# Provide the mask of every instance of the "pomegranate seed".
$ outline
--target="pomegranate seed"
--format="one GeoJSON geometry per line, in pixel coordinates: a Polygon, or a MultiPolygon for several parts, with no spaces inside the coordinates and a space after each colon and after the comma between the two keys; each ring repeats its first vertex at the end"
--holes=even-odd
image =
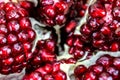
{"type": "Polygon", "coordinates": [[[103,55],[105,56],[100,57],[97,61],[96,63],[98,64],[102,64],[105,68],[106,67],[110,66],[112,62],[111,61],[112,57],[111,59],[111,56],[107,55],[103,55]]]}
{"type": "Polygon", "coordinates": [[[20,24],[19,26],[18,22],[13,20],[14,21],[10,21],[7,26],[9,31],[14,32],[19,32],[20,30],[20,24]]]}
{"type": "Polygon", "coordinates": [[[66,74],[62,71],[58,71],[54,73],[53,74],[53,78],[54,76],[55,80],[66,80],[67,79],[66,74]]]}
{"type": "Polygon", "coordinates": [[[117,42],[113,42],[110,47],[111,49],[111,51],[118,51],[119,49],[119,44],[117,42]]]}
{"type": "Polygon", "coordinates": [[[113,77],[109,74],[105,72],[103,72],[99,75],[98,79],[101,80],[113,80],[113,77]]]}
{"type": "Polygon", "coordinates": [[[119,70],[118,70],[114,67],[109,67],[108,69],[107,67],[107,72],[112,75],[114,79],[118,79],[119,77],[119,70]]]}
{"type": "Polygon", "coordinates": [[[80,76],[86,72],[87,69],[84,65],[80,65],[76,67],[74,71],[75,76],[80,76]]]}
{"type": "Polygon", "coordinates": [[[119,58],[114,58],[113,60],[113,64],[116,68],[120,70],[120,58],[118,57],[119,58]]]}
{"type": "Polygon", "coordinates": [[[101,65],[92,65],[92,67],[91,65],[89,69],[92,71],[93,71],[98,75],[102,72],[103,72],[104,67],[101,65]]]}
{"type": "Polygon", "coordinates": [[[97,77],[95,73],[91,71],[91,72],[84,73],[86,74],[83,76],[83,80],[97,80],[97,77]]]}

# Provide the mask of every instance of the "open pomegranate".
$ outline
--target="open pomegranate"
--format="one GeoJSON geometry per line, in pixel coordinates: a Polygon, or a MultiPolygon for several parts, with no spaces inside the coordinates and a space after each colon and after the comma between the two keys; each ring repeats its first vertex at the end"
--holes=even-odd
{"type": "Polygon", "coordinates": [[[4,0],[0,2],[0,80],[58,80],[120,80],[120,40],[120,0],[4,0]]]}

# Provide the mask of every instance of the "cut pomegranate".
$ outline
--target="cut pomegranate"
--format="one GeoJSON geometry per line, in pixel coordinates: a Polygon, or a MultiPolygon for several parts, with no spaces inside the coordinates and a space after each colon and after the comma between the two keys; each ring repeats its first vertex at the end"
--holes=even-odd
{"type": "Polygon", "coordinates": [[[120,41],[119,43],[120,37],[120,0],[9,0],[0,1],[0,66],[0,80],[58,80],[119,80],[120,72],[120,41]]]}

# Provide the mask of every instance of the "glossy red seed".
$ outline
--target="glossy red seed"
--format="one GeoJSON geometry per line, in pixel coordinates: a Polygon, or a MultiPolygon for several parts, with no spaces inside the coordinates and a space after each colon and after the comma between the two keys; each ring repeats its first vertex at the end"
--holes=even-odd
{"type": "Polygon", "coordinates": [[[69,7],[67,3],[60,1],[62,2],[59,2],[55,3],[55,7],[58,13],[66,14],[68,11],[69,7]]]}
{"type": "Polygon", "coordinates": [[[25,17],[29,16],[28,12],[24,9],[22,8],[18,8],[18,13],[19,13],[21,17],[25,17]]]}
{"type": "Polygon", "coordinates": [[[113,14],[115,18],[116,16],[116,19],[120,19],[120,7],[116,7],[113,9],[113,14]]]}
{"type": "Polygon", "coordinates": [[[91,31],[88,25],[87,26],[86,24],[82,26],[80,30],[80,31],[82,34],[83,35],[90,35],[91,31]]]}
{"type": "Polygon", "coordinates": [[[9,31],[12,32],[19,32],[20,30],[20,26],[18,22],[13,20],[9,22],[8,22],[7,26],[9,31]]]}
{"type": "Polygon", "coordinates": [[[104,36],[105,35],[109,36],[111,33],[111,31],[109,27],[104,26],[101,28],[101,32],[104,36]]]}
{"type": "Polygon", "coordinates": [[[114,80],[112,76],[108,73],[104,72],[103,72],[99,75],[98,79],[101,80],[114,80]]]}
{"type": "Polygon", "coordinates": [[[43,62],[40,56],[38,56],[34,57],[34,58],[31,62],[32,65],[38,65],[42,63],[43,62]]]}
{"type": "Polygon", "coordinates": [[[50,6],[47,6],[43,8],[44,11],[46,16],[47,16],[51,19],[53,19],[56,15],[56,13],[54,7],[50,6]]]}
{"type": "Polygon", "coordinates": [[[31,28],[29,27],[31,27],[31,23],[29,19],[29,18],[24,17],[26,18],[21,18],[19,22],[19,23],[21,27],[21,29],[31,28]]]}
{"type": "Polygon", "coordinates": [[[53,64],[53,73],[60,70],[60,62],[56,62],[54,63],[53,64]]]}
{"type": "Polygon", "coordinates": [[[23,43],[24,52],[26,53],[27,52],[31,52],[32,46],[29,42],[25,42],[27,43],[23,43]]]}
{"type": "Polygon", "coordinates": [[[12,44],[16,42],[17,42],[17,36],[12,34],[9,34],[7,38],[8,44],[12,44]]]}
{"type": "Polygon", "coordinates": [[[99,48],[99,49],[105,51],[109,51],[110,50],[108,45],[106,44],[99,48]]]}
{"type": "Polygon", "coordinates": [[[67,43],[69,46],[73,46],[74,36],[71,36],[67,38],[67,43]]]}
{"type": "Polygon", "coordinates": [[[90,26],[91,30],[93,30],[94,31],[99,29],[99,25],[96,18],[90,18],[88,21],[88,25],[90,26]]]}
{"type": "Polygon", "coordinates": [[[9,58],[7,59],[6,59],[2,61],[2,65],[9,66],[11,66],[13,64],[14,60],[13,58],[9,58]]]}
{"type": "Polygon", "coordinates": [[[2,45],[7,43],[7,40],[5,35],[4,34],[0,34],[0,44],[2,45]]]}
{"type": "Polygon", "coordinates": [[[120,70],[120,58],[118,57],[119,58],[114,58],[113,60],[113,64],[116,68],[120,70]]]}
{"type": "Polygon", "coordinates": [[[85,54],[83,50],[77,49],[76,49],[74,53],[73,52],[75,59],[77,59],[82,58],[84,55],[85,54]]]}
{"type": "Polygon", "coordinates": [[[18,37],[19,41],[23,42],[27,42],[29,38],[28,39],[28,35],[26,31],[21,31],[18,35],[18,37]]]}
{"type": "Polygon", "coordinates": [[[108,73],[112,75],[114,79],[118,79],[119,77],[120,72],[119,71],[119,70],[115,68],[117,67],[108,67],[107,70],[108,73]]]}
{"type": "Polygon", "coordinates": [[[48,51],[44,49],[42,50],[40,50],[40,54],[43,61],[48,62],[52,62],[56,60],[56,55],[55,54],[48,51]]]}
{"type": "Polygon", "coordinates": [[[8,11],[6,14],[6,19],[9,20],[17,20],[19,17],[20,19],[20,17],[19,13],[15,10],[10,10],[12,11],[8,11]]]}
{"type": "Polygon", "coordinates": [[[93,39],[98,40],[103,38],[102,34],[99,32],[94,32],[92,35],[93,39]]]}
{"type": "Polygon", "coordinates": [[[51,19],[46,19],[45,22],[47,25],[52,26],[56,23],[51,19]]]}
{"type": "Polygon", "coordinates": [[[62,71],[58,71],[54,73],[53,74],[53,78],[54,76],[55,80],[66,80],[67,78],[66,73],[62,71]]]}
{"type": "Polygon", "coordinates": [[[44,78],[44,80],[54,80],[54,77],[51,75],[45,75],[44,78]]]}
{"type": "Polygon", "coordinates": [[[76,63],[78,61],[74,58],[69,58],[69,59],[64,62],[69,64],[72,63],[76,63]]]}
{"type": "Polygon", "coordinates": [[[55,50],[55,41],[52,40],[48,40],[45,45],[45,46],[49,51],[54,52],[55,50]]]}
{"type": "Polygon", "coordinates": [[[1,9],[0,12],[0,16],[5,16],[5,11],[1,9]]]}
{"type": "Polygon", "coordinates": [[[97,80],[97,77],[95,73],[91,71],[90,72],[86,72],[83,77],[83,80],[97,80]]]}
{"type": "Polygon", "coordinates": [[[116,30],[119,26],[119,24],[117,20],[113,20],[112,25],[111,23],[110,27],[112,30],[116,30]]]}
{"type": "Polygon", "coordinates": [[[72,30],[76,27],[77,23],[75,21],[71,21],[65,26],[65,30],[68,34],[69,33],[72,31],[74,31],[72,30]]]}
{"type": "Polygon", "coordinates": [[[105,56],[101,56],[96,62],[97,64],[101,64],[105,67],[107,67],[111,65],[112,64],[112,60],[111,56],[107,55],[103,55],[105,56]]]}
{"type": "Polygon", "coordinates": [[[60,25],[62,25],[64,22],[65,24],[66,18],[64,15],[57,15],[55,19],[56,23],[60,25]]]}
{"type": "Polygon", "coordinates": [[[90,15],[94,18],[100,17],[104,17],[106,14],[106,12],[104,8],[101,4],[97,4],[97,3],[93,5],[89,8],[89,11],[90,15]]]}
{"type": "Polygon", "coordinates": [[[16,56],[20,53],[22,53],[23,49],[23,45],[22,47],[21,43],[15,43],[17,44],[13,44],[12,49],[12,56],[16,56]]]}
{"type": "Polygon", "coordinates": [[[98,76],[102,71],[103,73],[104,67],[101,65],[95,64],[97,65],[93,65],[88,68],[92,71],[94,71],[98,76]]]}
{"type": "Polygon", "coordinates": [[[30,74],[29,75],[24,77],[23,80],[42,80],[43,79],[40,73],[38,72],[34,72],[30,74]]]}
{"type": "Polygon", "coordinates": [[[118,0],[116,0],[116,6],[120,6],[120,1],[118,0]]]}
{"type": "Polygon", "coordinates": [[[84,16],[85,12],[85,10],[80,10],[78,13],[79,16],[82,17],[84,16]]]}
{"type": "Polygon", "coordinates": [[[15,4],[11,3],[13,2],[9,2],[5,4],[5,11],[8,11],[6,12],[13,10],[15,10],[16,9],[15,4]]]}
{"type": "Polygon", "coordinates": [[[4,2],[0,2],[0,9],[4,9],[5,5],[4,7],[5,3],[4,2]]]}
{"type": "Polygon", "coordinates": [[[101,39],[102,40],[93,40],[93,43],[92,43],[94,47],[98,48],[104,44],[105,42],[105,41],[101,39]]]}
{"type": "Polygon", "coordinates": [[[51,64],[46,64],[44,68],[47,73],[50,74],[51,74],[53,69],[51,64]]]}
{"type": "Polygon", "coordinates": [[[0,24],[6,24],[6,18],[4,16],[0,16],[0,24]]]}
{"type": "Polygon", "coordinates": [[[1,47],[0,50],[0,57],[1,59],[5,59],[9,57],[10,57],[10,55],[12,51],[10,47],[11,46],[3,46],[5,47],[1,47]]]}
{"type": "Polygon", "coordinates": [[[119,49],[119,43],[117,42],[113,42],[110,47],[110,50],[115,52],[116,51],[120,50],[119,49]]]}
{"type": "Polygon", "coordinates": [[[81,65],[77,66],[74,70],[75,77],[76,76],[80,76],[84,74],[87,70],[87,69],[84,65],[81,65]]]}
{"type": "Polygon", "coordinates": [[[47,75],[47,73],[43,67],[38,68],[37,70],[34,70],[40,73],[42,77],[46,75],[47,75]]]}
{"type": "Polygon", "coordinates": [[[81,48],[83,47],[83,43],[80,39],[79,37],[77,38],[75,38],[73,42],[73,46],[74,46],[80,49],[81,48]]]}
{"type": "Polygon", "coordinates": [[[31,42],[36,38],[36,34],[34,30],[32,29],[27,29],[28,39],[29,37],[29,43],[31,40],[31,42]]]}
{"type": "Polygon", "coordinates": [[[1,24],[0,27],[0,34],[7,34],[8,30],[6,26],[7,25],[1,24]]]}
{"type": "Polygon", "coordinates": [[[20,64],[25,61],[25,55],[21,54],[22,55],[18,55],[15,59],[15,63],[18,64],[19,63],[20,64]]]}
{"type": "Polygon", "coordinates": [[[26,10],[30,12],[33,8],[34,4],[32,2],[28,1],[20,1],[19,4],[20,2],[20,6],[21,6],[26,9],[26,10]]]}
{"type": "Polygon", "coordinates": [[[33,57],[33,53],[31,52],[25,52],[25,56],[27,61],[28,61],[33,57]]]}

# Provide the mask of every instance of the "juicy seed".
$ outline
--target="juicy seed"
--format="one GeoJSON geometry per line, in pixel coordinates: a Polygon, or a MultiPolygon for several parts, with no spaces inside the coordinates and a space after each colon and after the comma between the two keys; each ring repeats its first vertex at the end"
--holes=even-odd
{"type": "Polygon", "coordinates": [[[55,80],[66,80],[67,78],[66,79],[66,74],[62,71],[58,71],[54,73],[53,74],[53,78],[54,76],[55,80]]]}
{"type": "Polygon", "coordinates": [[[100,74],[98,78],[100,80],[113,80],[112,76],[109,74],[105,72],[104,72],[100,74]]]}

